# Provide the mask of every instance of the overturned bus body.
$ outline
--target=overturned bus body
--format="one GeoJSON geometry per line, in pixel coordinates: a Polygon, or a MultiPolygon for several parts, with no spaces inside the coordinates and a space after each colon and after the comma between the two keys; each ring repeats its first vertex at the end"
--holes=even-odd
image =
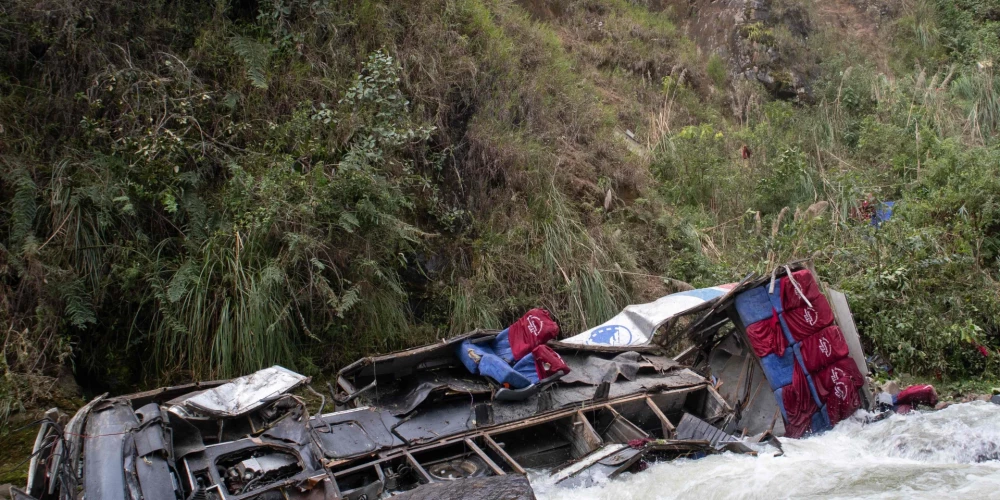
{"type": "Polygon", "coordinates": [[[765,277],[749,276],[738,283],[670,295],[648,304],[630,306],[604,324],[574,336],[547,341],[551,325],[542,309],[503,331],[476,331],[430,345],[358,361],[342,369],[326,388],[312,388],[309,379],[277,365],[237,379],[172,387],[121,397],[98,396],[65,423],[52,414],[39,432],[25,490],[14,492],[21,499],[334,499],[369,500],[391,496],[407,498],[534,498],[526,478],[528,472],[552,475],[556,484],[574,486],[643,469],[650,462],[722,452],[753,453],[767,444],[781,450],[777,438],[821,432],[870,403],[863,352],[843,294],[822,289],[807,262],[783,266],[765,277]]]}

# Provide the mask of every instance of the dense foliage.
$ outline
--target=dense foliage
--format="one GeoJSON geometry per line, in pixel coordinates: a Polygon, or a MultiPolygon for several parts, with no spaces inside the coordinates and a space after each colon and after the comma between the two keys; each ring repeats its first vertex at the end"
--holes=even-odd
{"type": "MultiPolygon", "coordinates": [[[[910,2],[877,34],[891,64],[865,63],[832,26],[817,28],[808,46],[784,50],[823,60],[811,104],[775,100],[759,86],[728,74],[721,57],[702,54],[674,28],[670,12],[653,11],[642,2],[588,0],[537,13],[539,3],[483,0],[200,2],[10,1],[0,9],[0,216],[0,321],[4,336],[3,412],[43,394],[66,365],[91,387],[117,389],[194,378],[233,375],[278,362],[312,374],[360,355],[400,348],[476,327],[499,327],[534,305],[552,308],[568,332],[598,323],[629,302],[669,293],[673,278],[701,286],[724,282],[792,258],[813,257],[825,277],[848,292],[869,346],[905,370],[945,376],[997,376],[1000,354],[1000,182],[997,175],[1000,84],[994,77],[996,0],[910,2]],[[895,216],[876,228],[858,212],[863,202],[896,201],[895,216]]],[[[757,26],[741,33],[763,49],[786,43],[781,30],[757,26]]]]}
{"type": "Polygon", "coordinates": [[[742,122],[718,118],[669,135],[651,167],[662,182],[660,190],[672,203],[688,208],[709,249],[726,268],[765,271],[776,263],[803,257],[813,257],[821,275],[847,292],[871,354],[884,355],[898,370],[928,375],[996,378],[1000,373],[1000,149],[997,139],[1000,84],[994,75],[995,14],[1000,4],[989,0],[980,2],[911,2],[886,30],[897,75],[888,74],[856,49],[832,42],[831,33],[816,32],[810,51],[823,59],[823,76],[815,83],[815,105],[801,107],[778,101],[744,103],[742,122]],[[894,202],[893,218],[875,225],[871,217],[886,202],[894,202]],[[748,160],[739,155],[741,145],[753,152],[748,160]]]}
{"type": "MultiPolygon", "coordinates": [[[[538,302],[560,312],[565,326],[576,329],[604,318],[631,298],[632,251],[595,212],[611,190],[634,190],[643,177],[623,168],[628,151],[610,136],[614,121],[572,71],[555,38],[515,7],[471,1],[278,3],[80,2],[51,11],[23,1],[4,9],[1,32],[8,49],[2,57],[3,194],[0,263],[7,368],[14,374],[52,376],[62,363],[72,363],[83,380],[119,391],[134,384],[233,375],[277,362],[310,372],[365,354],[398,348],[476,327],[497,327],[538,302]]],[[[25,399],[37,385],[29,377],[7,377],[8,394],[25,399]]],[[[654,222],[666,232],[670,221],[654,222]]]]}

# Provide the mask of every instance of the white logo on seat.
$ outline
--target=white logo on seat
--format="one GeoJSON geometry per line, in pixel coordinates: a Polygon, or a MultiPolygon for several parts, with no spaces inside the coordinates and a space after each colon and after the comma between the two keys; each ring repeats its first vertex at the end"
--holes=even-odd
{"type": "Polygon", "coordinates": [[[830,357],[832,353],[832,349],[829,341],[825,338],[821,338],[819,342],[819,349],[825,356],[830,357]]]}
{"type": "Polygon", "coordinates": [[[848,393],[847,385],[843,381],[837,382],[834,388],[834,392],[837,397],[842,400],[846,400],[848,393]]]}
{"type": "Polygon", "coordinates": [[[534,315],[529,315],[527,319],[527,327],[530,332],[536,337],[540,334],[542,327],[542,320],[538,317],[534,315]]]}
{"type": "Polygon", "coordinates": [[[811,308],[808,308],[803,311],[803,316],[805,321],[811,326],[815,326],[818,320],[818,315],[815,309],[811,308]]]}
{"type": "Polygon", "coordinates": [[[845,372],[838,367],[835,367],[830,370],[830,377],[831,381],[834,385],[834,393],[840,400],[846,400],[848,395],[847,380],[847,376],[845,372]]]}

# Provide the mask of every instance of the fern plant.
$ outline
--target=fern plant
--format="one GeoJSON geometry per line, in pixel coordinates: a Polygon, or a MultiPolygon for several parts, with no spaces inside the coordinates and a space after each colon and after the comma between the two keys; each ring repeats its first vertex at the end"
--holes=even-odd
{"type": "Polygon", "coordinates": [[[273,52],[273,47],[269,44],[241,35],[234,35],[229,42],[230,47],[236,55],[240,57],[246,68],[246,75],[252,85],[260,89],[268,89],[268,83],[267,72],[273,52]]]}

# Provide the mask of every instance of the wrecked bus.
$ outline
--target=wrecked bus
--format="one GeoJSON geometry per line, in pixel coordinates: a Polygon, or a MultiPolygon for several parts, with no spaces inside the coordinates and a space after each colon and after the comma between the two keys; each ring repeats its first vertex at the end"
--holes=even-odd
{"type": "Polygon", "coordinates": [[[331,499],[372,500],[376,498],[534,498],[525,475],[530,471],[551,474],[559,485],[584,485],[598,476],[610,478],[643,469],[649,462],[721,452],[756,453],[766,442],[780,450],[779,437],[821,432],[871,402],[863,351],[843,293],[823,288],[807,260],[779,267],[766,276],[750,275],[737,283],[671,294],[650,303],[629,306],[602,325],[563,339],[544,310],[534,310],[503,331],[479,330],[425,346],[362,359],[340,370],[326,388],[312,388],[310,379],[277,365],[230,381],[202,382],[118,397],[98,396],[66,421],[51,409],[38,433],[25,490],[12,490],[19,499],[331,499]],[[302,391],[315,395],[308,405],[302,391]]]}

